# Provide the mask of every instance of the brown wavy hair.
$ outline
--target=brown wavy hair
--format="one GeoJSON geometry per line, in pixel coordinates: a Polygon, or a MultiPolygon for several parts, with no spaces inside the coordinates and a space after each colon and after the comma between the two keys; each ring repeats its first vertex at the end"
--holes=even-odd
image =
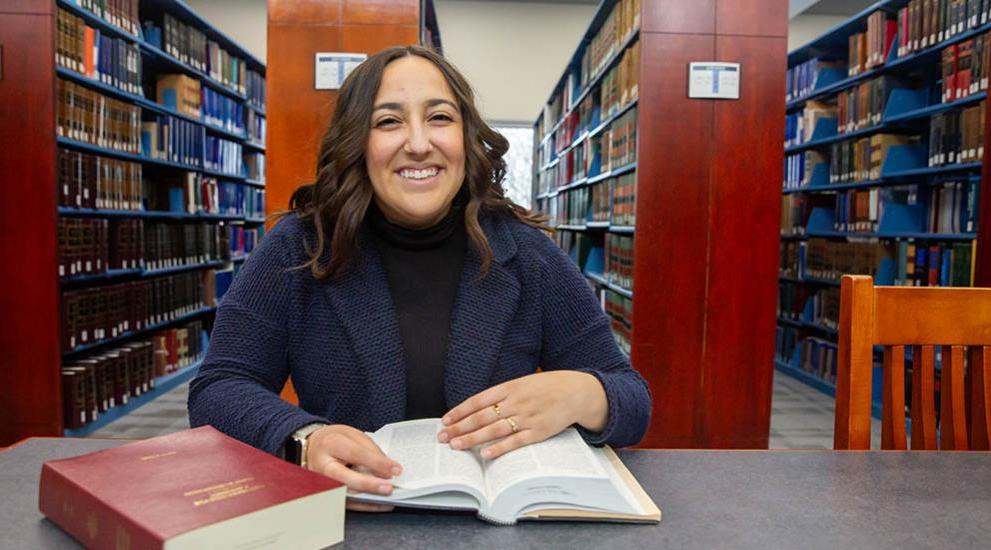
{"type": "Polygon", "coordinates": [[[406,46],[387,49],[371,56],[357,67],[343,82],[331,121],[320,145],[315,182],[298,188],[291,197],[289,207],[282,215],[297,214],[303,221],[312,223],[316,233],[315,247],[307,242],[307,253],[310,258],[301,268],[309,267],[316,280],[326,280],[340,273],[358,249],[361,227],[373,197],[373,190],[365,165],[365,153],[369,136],[373,106],[386,66],[397,59],[416,55],[429,61],[439,69],[455,96],[463,122],[465,150],[465,181],[469,194],[464,216],[465,228],[471,244],[481,255],[481,277],[489,272],[493,254],[478,219],[481,212],[507,215],[533,227],[548,231],[547,217],[532,212],[507,199],[501,184],[507,169],[503,157],[508,149],[508,141],[485,123],[475,106],[473,91],[464,77],[444,58],[430,49],[417,46],[406,46]],[[329,251],[329,262],[322,260],[329,251]]]}

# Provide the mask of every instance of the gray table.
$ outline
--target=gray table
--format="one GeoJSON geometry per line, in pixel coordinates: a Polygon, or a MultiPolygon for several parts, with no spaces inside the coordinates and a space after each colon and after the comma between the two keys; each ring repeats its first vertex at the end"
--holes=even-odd
{"type": "MultiPolygon", "coordinates": [[[[896,548],[991,548],[991,453],[834,452],[830,451],[625,451],[619,455],[663,511],[660,525],[619,525],[596,523],[523,523],[515,527],[494,527],[468,514],[402,511],[384,514],[348,513],[345,546],[355,548],[550,548],[896,548]]],[[[73,439],[31,439],[0,454],[0,548],[23,549],[78,548],[75,542],[37,512],[37,480],[43,460],[73,456],[117,445],[124,441],[73,439]]]]}

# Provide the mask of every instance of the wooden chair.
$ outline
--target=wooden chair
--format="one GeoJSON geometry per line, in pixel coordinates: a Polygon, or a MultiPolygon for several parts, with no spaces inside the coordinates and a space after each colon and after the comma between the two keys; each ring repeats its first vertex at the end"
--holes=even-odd
{"type": "Polygon", "coordinates": [[[912,346],[911,423],[911,449],[937,449],[934,370],[936,345],[942,346],[940,394],[940,448],[944,450],[988,450],[991,437],[991,288],[903,287],[874,287],[872,277],[847,275],[842,277],[836,395],[834,449],[869,450],[871,446],[871,418],[873,346],[883,345],[883,390],[882,449],[906,449],[905,386],[905,346],[912,346]],[[970,347],[969,372],[965,373],[965,347],[970,347]]]}

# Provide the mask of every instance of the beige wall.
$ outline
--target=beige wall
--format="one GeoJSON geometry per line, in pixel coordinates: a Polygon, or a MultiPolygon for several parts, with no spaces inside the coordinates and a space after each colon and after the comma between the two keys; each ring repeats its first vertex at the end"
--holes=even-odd
{"type": "Polygon", "coordinates": [[[257,58],[264,62],[266,58],[267,37],[267,0],[186,0],[186,4],[208,22],[257,58]]]}
{"type": "Polygon", "coordinates": [[[847,20],[850,16],[816,15],[800,15],[793,18],[789,21],[788,50],[789,52],[804,45],[847,20]]]}
{"type": "Polygon", "coordinates": [[[577,46],[595,11],[595,5],[506,2],[486,2],[455,0],[434,0],[445,54],[464,74],[475,89],[483,116],[488,120],[533,123],[577,46]]]}

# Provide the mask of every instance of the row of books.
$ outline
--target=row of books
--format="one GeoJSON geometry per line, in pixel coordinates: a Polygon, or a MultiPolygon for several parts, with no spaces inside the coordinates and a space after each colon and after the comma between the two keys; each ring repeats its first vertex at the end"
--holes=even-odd
{"type": "Polygon", "coordinates": [[[858,139],[837,142],[830,145],[830,160],[829,183],[845,183],[880,179],[883,164],[889,150],[893,146],[919,144],[919,136],[915,136],[881,133],[858,139]]]}
{"type": "Polygon", "coordinates": [[[634,240],[632,236],[607,233],[604,238],[605,244],[605,261],[603,274],[607,281],[632,292],[633,284],[634,240]]]}
{"type": "Polygon", "coordinates": [[[247,73],[246,91],[248,104],[258,109],[264,110],[266,103],[266,91],[265,78],[259,73],[248,68],[247,73]]]}
{"type": "Polygon", "coordinates": [[[800,321],[807,300],[813,291],[809,285],[789,282],[783,282],[779,284],[777,306],[776,310],[777,318],[794,321],[800,321]]]}
{"type": "Polygon", "coordinates": [[[879,242],[866,242],[860,241],[846,242],[812,238],[807,241],[799,252],[800,277],[839,282],[843,274],[870,275],[876,279],[883,259],[891,255],[888,243],[879,242]]]}
{"type": "Polygon", "coordinates": [[[634,107],[612,122],[602,138],[602,172],[627,165],[636,161],[637,145],[637,108],[634,107]]]}
{"type": "Polygon", "coordinates": [[[827,156],[816,150],[807,150],[795,154],[785,155],[783,173],[784,177],[783,186],[783,190],[793,190],[806,188],[812,183],[812,179],[816,166],[828,164],[829,160],[827,156]]]}
{"type": "Polygon", "coordinates": [[[230,225],[222,224],[153,222],[129,219],[119,220],[60,218],[58,226],[59,274],[63,276],[100,273],[115,269],[136,269],[157,270],[229,259],[233,231],[230,225]]]}
{"type": "Polygon", "coordinates": [[[893,77],[881,77],[866,81],[851,89],[842,91],[838,94],[835,115],[837,117],[838,133],[842,134],[856,131],[880,124],[884,113],[888,97],[896,82],[893,77]]]}
{"type": "Polygon", "coordinates": [[[970,29],[986,23],[991,15],[991,3],[986,0],[911,0],[897,12],[899,33],[898,56],[904,56],[919,50],[927,48],[949,39],[970,29]]]}
{"type": "Polygon", "coordinates": [[[606,118],[638,98],[639,94],[640,41],[638,40],[625,50],[619,63],[605,74],[601,82],[599,90],[599,101],[601,120],[606,118]]]}
{"type": "Polygon", "coordinates": [[[243,174],[244,159],[242,158],[243,146],[239,143],[213,136],[206,135],[203,163],[206,169],[234,176],[239,176],[243,174]]]}
{"type": "Polygon", "coordinates": [[[265,214],[265,193],[263,189],[232,183],[221,182],[217,187],[218,191],[217,198],[217,213],[228,215],[235,215],[253,218],[263,218],[265,214]]]}
{"type": "Polygon", "coordinates": [[[113,99],[82,86],[58,78],[56,94],[57,98],[57,110],[56,131],[58,136],[80,141],[101,147],[128,153],[137,154],[141,152],[141,109],[137,106],[113,99]]]}
{"type": "Polygon", "coordinates": [[[988,85],[989,59],[989,42],[991,35],[984,33],[972,39],[945,47],[941,54],[943,79],[941,96],[943,102],[955,101],[987,89],[988,85]]]}
{"type": "Polygon", "coordinates": [[[794,101],[812,94],[816,87],[820,74],[830,70],[838,70],[842,66],[839,62],[818,58],[813,58],[788,69],[786,75],[786,102],[794,101]]]}
{"type": "Polygon", "coordinates": [[[559,194],[555,199],[557,204],[556,213],[556,225],[581,225],[585,224],[588,218],[590,187],[584,186],[559,194]]]}
{"type": "Polygon", "coordinates": [[[808,285],[786,282],[779,285],[778,306],[778,318],[796,321],[804,321],[818,326],[835,330],[838,326],[840,307],[840,287],[813,288],[808,285]]]}
{"type": "Polygon", "coordinates": [[[641,0],[619,0],[614,7],[598,31],[591,39],[582,56],[582,73],[580,81],[582,87],[586,86],[593,78],[601,72],[605,64],[618,50],[633,32],[639,29],[640,24],[641,0]]]}
{"type": "Polygon", "coordinates": [[[929,137],[928,164],[931,167],[961,163],[979,162],[983,160],[986,101],[981,101],[978,105],[937,114],[931,117],[929,137]]]}
{"type": "Polygon", "coordinates": [[[612,331],[617,344],[627,355],[631,355],[631,350],[633,323],[633,300],[608,289],[603,289],[604,310],[609,318],[612,331]]]}
{"type": "Polygon", "coordinates": [[[261,182],[265,180],[266,167],[265,166],[265,153],[254,151],[245,153],[243,160],[244,162],[245,176],[249,179],[261,182]]]}
{"type": "Polygon", "coordinates": [[[781,362],[791,364],[792,358],[798,354],[798,368],[827,383],[835,384],[838,352],[838,347],[836,343],[822,338],[805,336],[796,328],[788,326],[778,326],[776,330],[776,342],[775,346],[776,358],[781,362]]]}
{"type": "Polygon", "coordinates": [[[100,30],[87,26],[83,19],[58,7],[56,17],[56,62],[62,67],[132,94],[142,95],[141,55],[137,45],[131,42],[102,34],[100,30]]]}
{"type": "Polygon", "coordinates": [[[138,36],[140,27],[139,10],[139,0],[68,0],[72,3],[90,12],[104,20],[134,36],[138,36]]]}
{"type": "Polygon", "coordinates": [[[205,123],[215,127],[222,128],[232,133],[241,134],[245,133],[246,107],[241,103],[209,88],[202,87],[203,111],[202,117],[205,123]]]}
{"type": "Polygon", "coordinates": [[[867,28],[866,32],[852,34],[848,38],[848,76],[853,76],[875,68],[884,64],[888,57],[898,31],[897,21],[888,18],[888,13],[879,9],[867,17],[867,28]]]}
{"type": "Polygon", "coordinates": [[[99,353],[90,355],[65,363],[61,369],[66,429],[78,429],[95,420],[115,407],[128,404],[129,399],[137,397],[154,389],[157,378],[190,366],[205,356],[207,336],[202,321],[193,321],[180,327],[157,331],[148,339],[143,339],[99,353]]]}
{"type": "Polygon", "coordinates": [[[915,243],[902,241],[897,243],[896,272],[893,284],[897,286],[941,286],[968,287],[973,286],[974,242],[940,243],[915,243]]]}
{"type": "Polygon", "coordinates": [[[600,182],[592,186],[591,199],[592,203],[591,210],[591,222],[608,222],[614,225],[634,226],[635,222],[636,172],[631,172],[626,174],[600,182]]]}
{"type": "Polygon", "coordinates": [[[145,39],[172,56],[202,72],[234,91],[243,95],[246,91],[246,61],[228,52],[216,42],[207,38],[204,32],[184,23],[167,13],[162,16],[161,27],[150,21],[145,23],[145,39]]]}
{"type": "Polygon", "coordinates": [[[199,124],[168,115],[152,114],[151,120],[141,123],[141,152],[145,157],[179,163],[198,167],[203,165],[204,140],[207,138],[204,127],[199,124]]]}
{"type": "Polygon", "coordinates": [[[266,118],[253,110],[248,109],[246,116],[247,138],[253,142],[264,145],[266,137],[266,118]]]}
{"type": "Polygon", "coordinates": [[[262,234],[262,229],[256,227],[248,229],[241,224],[233,224],[229,226],[230,228],[230,256],[235,257],[243,256],[251,253],[258,242],[262,234]]]}
{"type": "Polygon", "coordinates": [[[96,155],[60,148],[58,150],[58,171],[57,175],[58,195],[58,205],[63,207],[138,210],[142,205],[142,165],[138,163],[107,158],[96,155]]]}
{"type": "Polygon", "coordinates": [[[823,119],[836,118],[836,107],[827,103],[818,101],[808,101],[802,110],[786,114],[784,146],[787,148],[800,145],[810,141],[817,123],[823,119]]]}
{"type": "Polygon", "coordinates": [[[190,272],[99,287],[64,291],[61,296],[62,316],[62,352],[70,352],[78,347],[95,343],[172,320],[216,304],[214,297],[215,289],[214,275],[212,270],[190,272]]]}

